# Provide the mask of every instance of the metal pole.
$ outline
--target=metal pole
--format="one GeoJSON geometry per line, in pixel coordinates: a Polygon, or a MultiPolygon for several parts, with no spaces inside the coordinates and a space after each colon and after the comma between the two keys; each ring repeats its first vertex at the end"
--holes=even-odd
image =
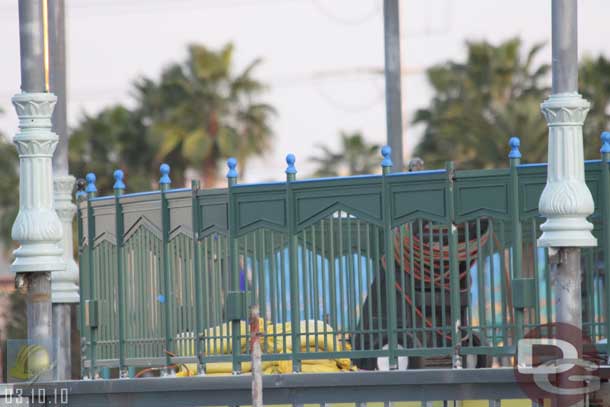
{"type": "Polygon", "coordinates": [[[67,267],[65,271],[52,273],[53,328],[55,341],[55,355],[57,364],[55,378],[59,380],[66,380],[71,378],[71,322],[70,314],[72,308],[70,304],[79,302],[78,283],[78,267],[74,261],[72,231],[72,223],[76,208],[72,201],[72,191],[76,179],[68,174],[68,144],[66,98],[66,48],[65,25],[65,0],[48,0],[49,82],[50,91],[57,95],[57,102],[52,117],[52,130],[60,138],[52,161],[54,177],[55,208],[62,223],[64,233],[63,242],[64,258],[67,267]]]}
{"type": "Polygon", "coordinates": [[[21,90],[24,92],[45,92],[44,59],[43,16],[42,0],[19,0],[19,19],[21,70],[21,90]]]}
{"type": "Polygon", "coordinates": [[[401,58],[400,35],[400,19],[399,0],[384,0],[384,33],[385,55],[386,110],[387,132],[387,144],[391,147],[392,153],[391,159],[393,164],[392,171],[399,172],[404,170],[403,155],[401,89],[401,58]]]}
{"type": "MultiPolygon", "coordinates": [[[[27,290],[26,298],[28,339],[32,343],[44,346],[50,354],[52,333],[51,324],[51,272],[63,270],[65,266],[58,244],[61,238],[62,226],[53,208],[52,171],[51,158],[58,139],[51,131],[51,117],[56,100],[55,96],[48,93],[47,70],[48,64],[47,41],[45,30],[46,0],[20,0],[19,5],[21,75],[21,93],[12,98],[19,120],[19,131],[14,138],[20,160],[19,212],[12,229],[12,238],[20,243],[20,247],[14,252],[15,259],[11,266],[11,270],[16,273],[16,285],[27,290]]],[[[44,372],[38,378],[44,380],[50,378],[50,372],[44,372]]]]}
{"type": "Polygon", "coordinates": [[[59,136],[59,141],[53,159],[53,165],[54,175],[68,175],[68,141],[67,118],[66,63],[65,7],[65,0],[48,0],[49,20],[49,31],[50,89],[58,98],[52,118],[52,131],[59,136]]]}
{"type": "MultiPolygon", "coordinates": [[[[569,325],[582,331],[581,264],[581,247],[597,246],[597,241],[592,234],[593,225],[586,219],[594,212],[593,198],[585,182],[582,127],[590,106],[578,93],[577,0],[552,0],[552,94],[542,105],[542,111],[549,125],[549,149],[547,183],[540,199],[539,211],[547,220],[541,227],[543,233],[537,245],[549,248],[553,288],[555,299],[556,322],[560,324],[557,333],[560,339],[575,341],[573,337],[566,337],[568,331],[564,326],[569,325]]],[[[574,385],[563,375],[559,376],[559,386],[566,389],[574,385]]],[[[573,343],[574,347],[581,348],[581,343],[573,343]]],[[[555,402],[561,404],[560,395],[555,402]]],[[[577,350],[582,356],[582,349],[577,350]]]]}

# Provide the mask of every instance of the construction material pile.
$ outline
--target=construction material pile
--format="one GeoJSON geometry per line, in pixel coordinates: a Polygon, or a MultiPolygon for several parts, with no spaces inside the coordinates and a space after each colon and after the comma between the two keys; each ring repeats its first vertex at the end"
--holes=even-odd
{"type": "MultiPolygon", "coordinates": [[[[309,320],[300,322],[299,352],[306,353],[346,351],[352,350],[350,345],[336,334],[332,327],[322,321],[309,320]]],[[[259,326],[264,327],[262,346],[264,354],[280,354],[291,355],[293,351],[292,328],[291,323],[266,324],[263,319],[259,319],[259,326]]],[[[208,329],[203,332],[203,344],[206,356],[232,355],[232,330],[231,323],[225,323],[208,329]]],[[[355,370],[348,358],[338,358],[336,359],[306,359],[301,361],[301,373],[326,373],[355,370]]],[[[292,373],[293,367],[291,360],[278,360],[274,361],[262,361],[263,374],[281,374],[292,373]]],[[[232,362],[215,362],[205,364],[206,375],[232,375],[232,362]]],[[[193,336],[180,335],[177,341],[178,356],[195,356],[193,336]]],[[[250,341],[248,334],[246,322],[240,321],[240,341],[241,353],[247,353],[250,341]]],[[[178,376],[187,376],[197,374],[197,364],[186,364],[181,367],[178,376]]],[[[251,373],[251,362],[241,362],[241,373],[251,373]]]]}

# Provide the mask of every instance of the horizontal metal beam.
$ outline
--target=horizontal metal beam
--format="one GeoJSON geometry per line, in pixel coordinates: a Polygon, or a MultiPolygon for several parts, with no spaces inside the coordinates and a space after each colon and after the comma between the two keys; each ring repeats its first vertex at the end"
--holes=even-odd
{"type": "MultiPolygon", "coordinates": [[[[269,404],[284,404],[403,401],[463,400],[478,399],[489,400],[526,398],[515,378],[513,368],[495,369],[465,369],[461,370],[439,369],[417,370],[398,372],[356,372],[352,373],[272,375],[263,377],[264,403],[269,404]]],[[[0,387],[0,396],[21,387],[23,395],[29,395],[34,388],[34,394],[40,394],[40,388],[49,396],[66,388],[70,406],[85,406],[90,407],[114,405],[141,407],[176,405],[182,406],[247,405],[251,403],[251,378],[247,375],[235,376],[214,376],[179,378],[153,378],[73,381],[35,384],[30,386],[5,385],[0,387]]]]}

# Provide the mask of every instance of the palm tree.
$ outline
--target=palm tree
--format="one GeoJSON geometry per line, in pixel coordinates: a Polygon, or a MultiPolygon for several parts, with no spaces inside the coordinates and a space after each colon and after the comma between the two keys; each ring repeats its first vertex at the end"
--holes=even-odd
{"type": "Polygon", "coordinates": [[[219,161],[233,155],[239,160],[242,176],[247,159],[252,156],[262,155],[269,147],[272,134],[270,119],[275,110],[269,105],[259,100],[266,87],[253,77],[253,72],[260,63],[258,59],[249,64],[243,71],[236,74],[233,70],[234,49],[232,44],[228,44],[217,53],[199,45],[190,45],[187,60],[180,64],[173,64],[164,70],[158,82],[145,77],[136,83],[136,95],[143,120],[150,125],[150,136],[160,144],[156,158],[158,162],[172,156],[183,157],[187,165],[199,169],[206,186],[212,186],[217,182],[219,161]]]}
{"type": "MultiPolygon", "coordinates": [[[[120,105],[108,107],[94,116],[86,115],[82,118],[78,126],[73,130],[69,143],[69,164],[72,173],[80,177],[89,172],[94,172],[97,176],[96,184],[100,193],[111,194],[113,183],[113,171],[119,167],[125,172],[127,184],[130,191],[150,190],[158,176],[158,167],[155,169],[155,157],[158,147],[147,135],[143,121],[136,112],[130,110],[120,105]]],[[[184,173],[180,169],[181,160],[175,160],[176,169],[172,173],[173,178],[178,178],[184,173]]]]}
{"type": "Polygon", "coordinates": [[[414,123],[425,125],[424,137],[416,150],[416,155],[422,156],[429,168],[443,166],[443,161],[454,160],[463,168],[492,168],[506,161],[508,138],[513,135],[521,136],[524,161],[546,161],[546,146],[547,128],[539,107],[540,103],[548,94],[548,65],[535,65],[535,59],[543,46],[539,44],[533,47],[522,57],[520,40],[512,39],[496,46],[484,41],[467,43],[467,57],[465,62],[450,61],[428,69],[427,76],[435,94],[429,107],[416,111],[414,123]]]}
{"type": "Polygon", "coordinates": [[[368,143],[364,138],[361,132],[356,131],[350,133],[341,131],[340,135],[341,139],[340,151],[334,152],[327,146],[318,146],[318,154],[309,158],[310,161],[316,163],[318,167],[313,175],[317,177],[327,177],[345,175],[356,175],[373,173],[378,171],[380,163],[379,149],[379,145],[368,143]]]}
{"type": "Polygon", "coordinates": [[[586,158],[599,158],[599,136],[602,131],[610,130],[610,61],[602,56],[596,58],[586,57],[581,63],[579,71],[579,77],[580,81],[579,88],[584,97],[591,102],[591,109],[584,124],[584,145],[586,158]]]}

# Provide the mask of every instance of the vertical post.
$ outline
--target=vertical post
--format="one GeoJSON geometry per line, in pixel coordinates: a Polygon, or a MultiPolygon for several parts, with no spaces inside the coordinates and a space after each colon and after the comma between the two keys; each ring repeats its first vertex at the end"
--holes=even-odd
{"type": "Polygon", "coordinates": [[[71,376],[71,313],[72,305],[79,302],[78,279],[79,279],[78,270],[73,254],[73,246],[72,223],[77,208],[72,202],[71,196],[75,181],[74,177],[67,175],[55,176],[53,181],[55,210],[62,224],[63,234],[61,244],[66,269],[61,271],[54,271],[51,277],[52,281],[51,285],[52,295],[53,331],[55,342],[55,360],[56,364],[55,379],[60,380],[69,380],[71,376]]]}
{"type": "MultiPolygon", "coordinates": [[[[53,195],[51,158],[57,144],[57,136],[51,132],[51,116],[57,99],[53,94],[45,93],[48,89],[45,83],[45,32],[43,26],[43,0],[21,0],[19,4],[20,45],[21,67],[21,93],[11,98],[19,119],[19,131],[13,139],[20,159],[19,212],[12,229],[12,238],[21,244],[14,252],[15,259],[10,269],[17,274],[16,284],[27,287],[26,303],[27,313],[28,340],[44,345],[50,351],[49,341],[52,335],[51,284],[51,272],[65,270],[65,264],[62,257],[62,252],[58,246],[62,236],[62,226],[53,208],[53,195]]],[[[50,371],[41,378],[50,379],[50,371]]]]}
{"type": "Polygon", "coordinates": [[[126,357],[125,352],[125,311],[124,266],[124,219],[122,207],[120,199],[126,188],[124,181],[124,174],[122,170],[118,169],[113,173],[115,181],[113,186],[115,197],[115,224],[116,246],[117,254],[116,258],[117,264],[117,272],[118,310],[119,360],[119,378],[128,378],[128,371],[125,361],[126,357]]]}
{"type": "Polygon", "coordinates": [[[584,169],[582,126],[591,105],[577,93],[578,71],[577,48],[577,0],[552,0],[553,93],[542,105],[542,111],[549,125],[549,147],[547,183],[540,199],[539,206],[540,213],[548,220],[540,227],[543,233],[537,242],[540,247],[548,247],[552,255],[553,285],[556,296],[556,310],[557,322],[569,324],[581,330],[581,310],[580,285],[581,279],[580,256],[580,247],[596,246],[597,242],[591,232],[594,227],[586,218],[594,212],[593,198],[585,182],[584,169]]]}
{"type": "MultiPolygon", "coordinates": [[[[229,204],[229,260],[230,266],[229,270],[230,274],[230,290],[236,292],[240,292],[240,278],[238,254],[238,244],[236,234],[236,225],[234,221],[235,205],[232,195],[232,188],[236,185],[238,174],[236,170],[237,162],[235,158],[232,157],[227,160],[227,165],[229,169],[226,176],[228,182],[229,204]]],[[[241,345],[240,340],[240,320],[231,320],[232,354],[232,372],[234,376],[240,373],[240,368],[239,357],[241,345]]]]}
{"type": "MultiPolygon", "coordinates": [[[[513,279],[520,279],[522,276],[522,227],[520,217],[520,204],[519,191],[518,168],[521,158],[521,154],[519,150],[521,140],[517,137],[513,137],[508,141],[511,148],[509,155],[510,164],[511,190],[511,208],[512,242],[513,240],[512,253],[513,279]]],[[[515,311],[515,330],[514,337],[515,345],[524,336],[524,308],[518,307],[515,311]]]]}
{"type": "Polygon", "coordinates": [[[71,193],[74,186],[75,178],[68,174],[68,142],[66,100],[65,5],[64,0],[45,0],[48,5],[48,34],[48,65],[49,89],[58,97],[52,117],[52,131],[58,135],[58,144],[53,159],[53,163],[55,198],[55,208],[63,226],[63,242],[64,260],[66,264],[66,270],[52,273],[53,329],[56,342],[55,352],[56,358],[56,379],[61,380],[70,379],[71,364],[71,349],[70,345],[71,329],[70,325],[72,305],[79,302],[78,293],[78,267],[74,259],[72,236],[72,223],[76,209],[71,199],[71,193]]]}
{"type": "Polygon", "coordinates": [[[197,371],[198,375],[203,375],[205,367],[203,361],[203,353],[201,347],[201,337],[203,330],[203,302],[200,259],[199,240],[200,220],[198,194],[200,187],[200,182],[197,180],[193,180],[191,185],[192,191],[192,226],[193,234],[192,238],[193,242],[193,268],[195,284],[195,299],[196,303],[195,314],[195,323],[194,342],[195,354],[197,358],[197,371]]]}
{"type": "Polygon", "coordinates": [[[250,319],[251,347],[250,351],[251,355],[252,377],[252,407],[263,407],[262,371],[262,352],[260,340],[262,336],[260,332],[259,319],[259,309],[258,305],[252,305],[250,313],[250,319]]]}
{"type": "Polygon", "coordinates": [[[84,262],[85,256],[84,256],[82,243],[84,235],[82,216],[81,202],[87,200],[87,195],[85,191],[86,185],[87,185],[85,180],[82,178],[76,181],[77,190],[76,194],[77,208],[77,233],[78,239],[79,269],[79,319],[78,323],[79,327],[80,347],[80,354],[81,378],[86,377],[86,370],[84,365],[85,357],[87,350],[87,338],[85,316],[85,304],[84,271],[87,267],[84,262]]]}
{"type": "Polygon", "coordinates": [[[21,90],[26,93],[45,92],[44,53],[43,4],[43,0],[23,0],[19,2],[19,27],[21,66],[21,90]]]}
{"type": "Polygon", "coordinates": [[[171,284],[171,275],[169,252],[170,215],[166,193],[171,185],[171,180],[169,176],[170,170],[170,165],[163,163],[160,167],[161,176],[159,182],[161,193],[161,209],[162,231],[162,262],[163,286],[164,294],[160,297],[164,307],[165,354],[165,368],[162,372],[162,376],[171,376],[173,371],[170,366],[172,362],[171,354],[173,345],[172,330],[171,302],[173,299],[171,284]]]}
{"type": "Polygon", "coordinates": [[[286,159],[287,167],[285,171],[287,180],[287,197],[288,219],[289,249],[290,294],[291,319],[292,337],[292,354],[293,372],[299,372],[301,369],[299,356],[300,348],[300,313],[298,271],[298,239],[296,230],[295,213],[295,201],[291,183],[295,181],[297,172],[295,165],[295,154],[287,154],[286,159]]]}
{"type": "Polygon", "coordinates": [[[402,127],[401,72],[400,24],[400,15],[399,0],[384,0],[384,32],[386,107],[387,135],[387,141],[392,153],[391,159],[392,159],[394,171],[399,172],[403,170],[403,150],[402,127]]]}
{"type": "Polygon", "coordinates": [[[97,311],[95,289],[95,276],[93,252],[96,232],[95,229],[95,220],[92,205],[92,200],[95,196],[97,189],[95,185],[96,177],[94,173],[87,173],[86,178],[87,186],[85,190],[87,197],[87,217],[88,251],[88,268],[89,298],[86,302],[86,308],[84,311],[86,315],[87,326],[89,327],[89,342],[88,346],[89,354],[89,369],[88,376],[91,380],[97,378],[96,363],[97,311]]]}
{"type": "Polygon", "coordinates": [[[397,312],[395,278],[394,236],[392,222],[391,197],[387,181],[387,177],[391,171],[393,166],[392,155],[392,148],[387,145],[380,150],[383,158],[381,164],[383,177],[382,190],[383,213],[384,227],[384,240],[386,264],[385,273],[387,300],[387,318],[388,350],[389,366],[394,369],[397,365],[397,357],[396,353],[397,345],[397,312]]]}
{"type": "MultiPolygon", "coordinates": [[[[606,294],[610,289],[610,171],[609,165],[610,157],[610,132],[603,132],[601,136],[602,142],[602,146],[600,150],[601,154],[601,186],[603,211],[602,215],[603,223],[603,247],[604,269],[605,290],[606,294]]],[[[610,358],[610,301],[606,300],[605,303],[606,307],[605,314],[606,333],[607,343],[607,354],[610,358]]]]}
{"type": "MultiPolygon", "coordinates": [[[[563,332],[563,327],[570,326],[582,330],[581,265],[581,247],[593,247],[597,245],[597,240],[592,234],[593,225],[586,219],[594,212],[594,201],[585,181],[582,127],[591,104],[578,94],[577,0],[552,0],[552,71],[553,75],[551,96],[540,106],[549,126],[548,166],[547,183],[540,198],[539,212],[547,220],[541,227],[542,235],[538,240],[538,246],[549,248],[550,260],[552,271],[552,285],[555,296],[556,322],[560,324],[557,334],[560,338],[568,334],[563,332]]],[[[567,388],[574,386],[574,382],[570,383],[564,375],[559,376],[559,386],[567,388]]],[[[581,347],[577,346],[578,356],[582,355],[581,347]]]]}
{"type": "Polygon", "coordinates": [[[448,179],[448,189],[447,193],[448,205],[448,210],[450,218],[450,224],[448,229],[449,251],[450,282],[451,324],[451,333],[453,353],[453,368],[459,369],[462,368],[462,359],[460,354],[461,348],[461,310],[459,266],[458,251],[458,229],[455,223],[455,195],[454,191],[455,175],[454,162],[448,162],[446,168],[448,179]]]}

